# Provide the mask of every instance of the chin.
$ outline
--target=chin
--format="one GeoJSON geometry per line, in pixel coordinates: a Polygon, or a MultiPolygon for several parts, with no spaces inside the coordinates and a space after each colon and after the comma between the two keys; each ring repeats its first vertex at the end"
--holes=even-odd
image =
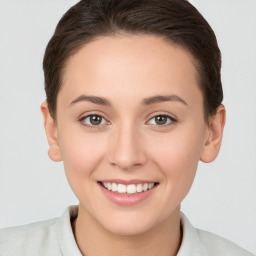
{"type": "Polygon", "coordinates": [[[117,235],[126,236],[133,236],[142,234],[148,231],[150,229],[147,227],[138,226],[135,224],[129,224],[124,226],[104,227],[106,228],[112,233],[113,233],[117,235]]]}
{"type": "Polygon", "coordinates": [[[120,218],[116,219],[109,219],[103,222],[105,222],[106,223],[102,223],[103,227],[110,232],[117,235],[127,236],[131,236],[143,234],[151,229],[156,225],[158,224],[153,221],[154,220],[136,218],[136,220],[131,219],[120,218]]]}

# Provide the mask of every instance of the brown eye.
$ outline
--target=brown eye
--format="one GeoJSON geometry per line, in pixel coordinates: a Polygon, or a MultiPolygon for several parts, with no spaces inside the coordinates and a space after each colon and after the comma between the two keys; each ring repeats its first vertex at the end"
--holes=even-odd
{"type": "Polygon", "coordinates": [[[156,124],[161,125],[166,124],[166,123],[168,120],[167,116],[157,116],[156,118],[155,116],[156,124]]]}
{"type": "Polygon", "coordinates": [[[164,126],[169,124],[172,123],[176,122],[177,121],[173,118],[167,115],[157,115],[150,119],[149,123],[151,124],[155,124],[160,126],[164,126]]]}
{"type": "Polygon", "coordinates": [[[99,125],[101,122],[102,121],[102,117],[95,115],[91,115],[90,118],[90,123],[94,125],[99,125]]]}
{"type": "Polygon", "coordinates": [[[80,120],[80,121],[85,123],[88,126],[99,126],[99,125],[107,123],[105,119],[102,116],[98,115],[89,115],[85,117],[80,120]]]}

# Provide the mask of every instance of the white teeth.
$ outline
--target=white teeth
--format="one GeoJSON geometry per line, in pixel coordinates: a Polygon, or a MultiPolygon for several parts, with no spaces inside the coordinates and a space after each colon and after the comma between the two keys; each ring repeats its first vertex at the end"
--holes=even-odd
{"type": "Polygon", "coordinates": [[[118,187],[116,183],[112,183],[112,190],[113,192],[117,192],[118,191],[118,187]]]}
{"type": "Polygon", "coordinates": [[[142,184],[138,184],[136,188],[136,192],[138,192],[138,193],[143,191],[142,186],[142,184]]]}
{"type": "Polygon", "coordinates": [[[148,184],[147,183],[143,185],[143,191],[146,191],[148,188],[148,184]]]}
{"type": "Polygon", "coordinates": [[[132,184],[130,185],[128,185],[127,188],[127,192],[128,194],[132,194],[136,193],[136,185],[132,184]]]}
{"type": "Polygon", "coordinates": [[[108,190],[112,190],[112,184],[111,183],[107,183],[107,188],[108,190]]]}
{"type": "Polygon", "coordinates": [[[149,189],[153,188],[154,184],[155,183],[150,183],[149,185],[149,189]]]}
{"type": "Polygon", "coordinates": [[[126,189],[126,185],[120,184],[118,184],[118,193],[126,193],[127,187],[126,189]]]}
{"type": "Polygon", "coordinates": [[[133,194],[143,192],[153,188],[154,187],[154,183],[135,184],[123,185],[125,184],[119,184],[107,182],[103,182],[102,185],[107,189],[113,192],[122,193],[122,194],[126,193],[129,194],[133,194]]]}

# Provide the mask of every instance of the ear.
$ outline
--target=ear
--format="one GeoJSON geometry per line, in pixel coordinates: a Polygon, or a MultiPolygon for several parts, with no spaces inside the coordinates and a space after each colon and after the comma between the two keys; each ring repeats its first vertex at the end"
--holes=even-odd
{"type": "Polygon", "coordinates": [[[47,102],[43,102],[41,105],[41,111],[43,116],[44,122],[44,126],[48,142],[49,146],[48,154],[51,159],[52,160],[57,162],[62,161],[62,158],[58,140],[58,132],[56,124],[49,112],[48,106],[47,102]]]}
{"type": "Polygon", "coordinates": [[[205,144],[202,151],[201,150],[200,160],[203,162],[207,163],[211,162],[215,160],[219,152],[222,140],[224,127],[225,126],[226,116],[226,111],[224,105],[221,104],[218,108],[215,116],[211,118],[211,119],[208,126],[208,132],[205,140],[205,144]]]}

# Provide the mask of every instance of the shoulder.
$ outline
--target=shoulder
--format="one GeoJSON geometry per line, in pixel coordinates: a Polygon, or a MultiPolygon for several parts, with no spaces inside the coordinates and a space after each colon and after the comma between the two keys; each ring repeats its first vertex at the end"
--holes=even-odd
{"type": "Polygon", "coordinates": [[[178,256],[188,255],[203,256],[216,256],[214,255],[223,256],[254,256],[250,253],[229,240],[215,234],[200,229],[194,228],[184,213],[181,213],[181,222],[183,233],[182,243],[179,251],[178,256]]]}
{"type": "Polygon", "coordinates": [[[57,234],[56,236],[55,226],[58,218],[48,220],[20,226],[14,227],[5,228],[0,230],[0,255],[3,256],[16,255],[14,256],[25,255],[54,255],[50,254],[50,250],[55,252],[55,256],[58,251],[57,234]],[[44,245],[49,244],[50,248],[44,245]]]}
{"type": "Polygon", "coordinates": [[[72,230],[71,223],[71,219],[77,218],[78,210],[78,206],[69,206],[62,215],[61,217],[16,227],[7,228],[0,230],[0,256],[33,256],[37,255],[58,256],[65,255],[82,256],[76,243],[72,230]]]}
{"type": "Polygon", "coordinates": [[[0,242],[1,242],[12,239],[17,239],[21,237],[28,236],[30,236],[37,233],[43,233],[43,232],[51,230],[52,226],[56,223],[57,218],[53,219],[47,220],[19,226],[11,227],[0,229],[0,242]]]}
{"type": "Polygon", "coordinates": [[[204,246],[207,250],[208,251],[213,253],[209,255],[213,255],[234,256],[253,256],[252,254],[229,240],[220,236],[204,230],[196,229],[200,241],[203,247],[204,246]]]}

